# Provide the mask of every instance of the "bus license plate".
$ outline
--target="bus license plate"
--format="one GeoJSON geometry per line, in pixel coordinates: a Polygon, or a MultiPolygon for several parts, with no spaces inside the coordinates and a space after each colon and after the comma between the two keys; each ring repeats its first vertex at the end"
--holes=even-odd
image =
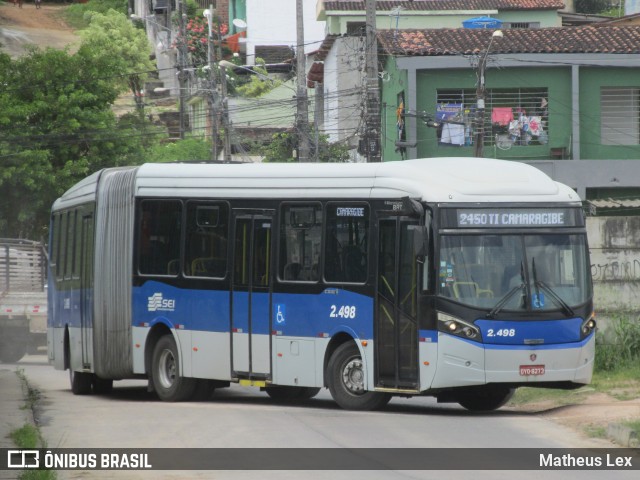
{"type": "Polygon", "coordinates": [[[536,376],[545,374],[545,365],[520,365],[520,376],[536,376]]]}

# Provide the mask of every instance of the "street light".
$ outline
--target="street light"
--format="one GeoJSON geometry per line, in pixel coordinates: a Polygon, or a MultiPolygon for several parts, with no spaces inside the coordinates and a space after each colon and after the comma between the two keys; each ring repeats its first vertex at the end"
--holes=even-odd
{"type": "Polygon", "coordinates": [[[484,118],[485,102],[485,73],[487,60],[494,38],[503,38],[503,32],[500,30],[495,30],[492,34],[490,41],[484,54],[480,59],[478,65],[478,79],[476,97],[476,119],[475,148],[475,157],[483,157],[484,118]]]}

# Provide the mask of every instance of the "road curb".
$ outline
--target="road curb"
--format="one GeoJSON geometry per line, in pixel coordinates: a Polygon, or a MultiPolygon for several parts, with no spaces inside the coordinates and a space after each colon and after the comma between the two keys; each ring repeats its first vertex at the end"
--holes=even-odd
{"type": "Polygon", "coordinates": [[[621,424],[612,423],[607,426],[607,436],[620,446],[631,448],[638,448],[640,445],[640,441],[635,431],[629,427],[621,424]]]}

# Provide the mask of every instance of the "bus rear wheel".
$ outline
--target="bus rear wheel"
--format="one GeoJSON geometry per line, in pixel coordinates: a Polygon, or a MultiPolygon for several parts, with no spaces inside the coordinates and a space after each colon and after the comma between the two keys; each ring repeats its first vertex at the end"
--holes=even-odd
{"type": "Polygon", "coordinates": [[[92,386],[93,374],[86,372],[79,372],[75,371],[71,368],[69,368],[69,375],[71,387],[73,394],[78,395],[86,395],[90,394],[92,390],[92,386]]]}
{"type": "Polygon", "coordinates": [[[190,399],[194,394],[197,382],[195,378],[187,378],[180,376],[180,367],[178,350],[174,338],[170,335],[165,335],[159,339],[153,351],[152,364],[152,378],[155,391],[159,398],[164,401],[178,402],[190,399]]]}
{"type": "Polygon", "coordinates": [[[472,387],[461,390],[456,396],[458,403],[469,411],[492,411],[499,408],[508,402],[515,392],[515,389],[503,386],[489,385],[484,386],[472,387]]]}
{"type": "Polygon", "coordinates": [[[332,355],[328,364],[328,370],[327,383],[332,396],[339,406],[348,410],[375,410],[384,407],[392,397],[387,393],[364,391],[364,385],[365,373],[361,356],[357,347],[352,341],[339,346],[332,355]]]}

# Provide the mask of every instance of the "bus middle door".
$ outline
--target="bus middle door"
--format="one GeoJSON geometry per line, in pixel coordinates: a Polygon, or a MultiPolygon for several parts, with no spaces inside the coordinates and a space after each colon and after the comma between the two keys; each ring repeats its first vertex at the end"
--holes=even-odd
{"type": "Polygon", "coordinates": [[[272,217],[262,214],[235,213],[235,232],[234,243],[231,330],[232,366],[232,375],[237,378],[266,379],[271,374],[271,307],[270,279],[272,266],[272,217]]]}

